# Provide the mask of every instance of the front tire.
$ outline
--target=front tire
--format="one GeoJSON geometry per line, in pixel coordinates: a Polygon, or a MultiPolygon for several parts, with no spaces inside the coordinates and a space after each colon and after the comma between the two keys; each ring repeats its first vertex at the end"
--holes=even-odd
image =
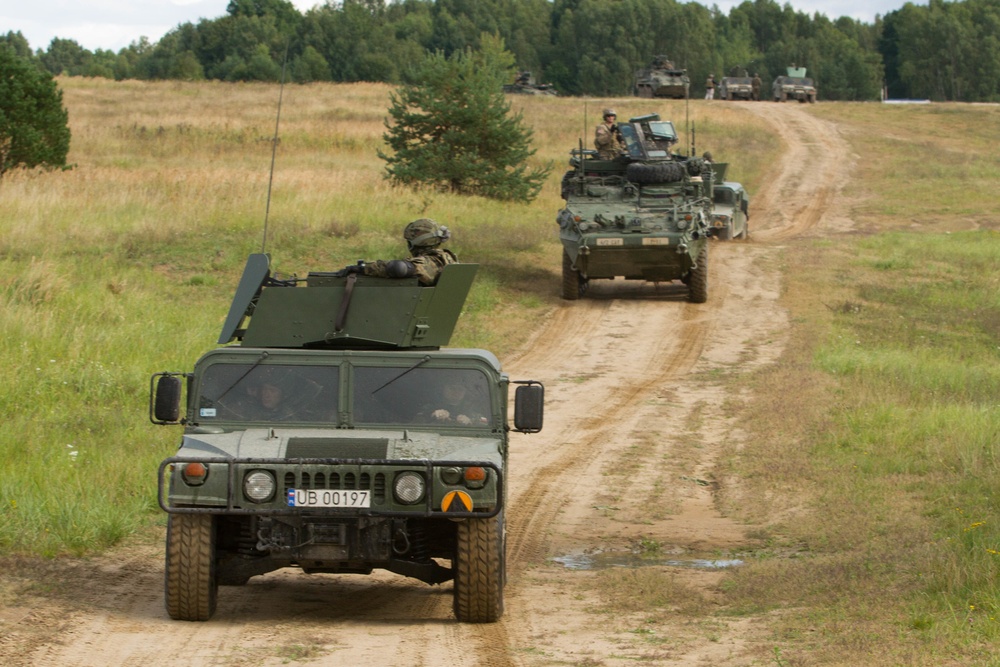
{"type": "Polygon", "coordinates": [[[688,285],[689,291],[688,300],[692,303],[706,303],[708,295],[708,245],[705,244],[699,254],[697,260],[697,266],[689,272],[689,278],[688,285]]]}
{"type": "Polygon", "coordinates": [[[504,612],[503,599],[505,555],[504,542],[504,522],[502,513],[491,519],[467,519],[457,524],[457,551],[454,566],[454,614],[461,623],[492,623],[500,619],[504,612]]]}
{"type": "Polygon", "coordinates": [[[568,300],[578,300],[582,291],[582,282],[579,272],[573,268],[573,264],[566,250],[564,248],[563,253],[562,278],[562,298],[568,300]]]}
{"type": "Polygon", "coordinates": [[[171,514],[168,519],[165,571],[165,603],[168,614],[173,620],[208,621],[215,612],[217,600],[218,582],[215,559],[215,545],[216,529],[214,516],[205,514],[171,514]]]}

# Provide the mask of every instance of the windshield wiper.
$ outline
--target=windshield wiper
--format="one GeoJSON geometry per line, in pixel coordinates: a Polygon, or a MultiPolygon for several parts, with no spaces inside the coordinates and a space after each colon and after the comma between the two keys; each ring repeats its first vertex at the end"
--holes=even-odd
{"type": "Polygon", "coordinates": [[[429,356],[425,356],[413,365],[386,382],[382,385],[371,392],[373,396],[375,394],[426,362],[431,358],[429,356]]]}

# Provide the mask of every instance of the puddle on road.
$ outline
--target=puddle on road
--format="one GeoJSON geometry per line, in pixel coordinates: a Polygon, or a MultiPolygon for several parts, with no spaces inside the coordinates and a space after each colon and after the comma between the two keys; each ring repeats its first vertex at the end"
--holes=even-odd
{"type": "Polygon", "coordinates": [[[563,565],[566,569],[579,570],[594,570],[618,567],[623,568],[634,568],[650,566],[665,566],[711,570],[725,569],[743,565],[744,561],[737,559],[719,559],[688,557],[679,557],[675,555],[661,555],[623,551],[602,552],[571,554],[555,557],[548,560],[563,565]]]}

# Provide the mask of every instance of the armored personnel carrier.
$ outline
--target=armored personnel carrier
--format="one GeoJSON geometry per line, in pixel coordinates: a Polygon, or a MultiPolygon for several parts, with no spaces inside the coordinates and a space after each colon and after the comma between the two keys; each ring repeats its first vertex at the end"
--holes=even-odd
{"type": "Polygon", "coordinates": [[[634,94],[639,97],[648,98],[663,98],[684,99],[688,97],[690,81],[685,69],[677,68],[665,55],[655,56],[650,66],[637,71],[634,89],[634,94]]]}
{"type": "Polygon", "coordinates": [[[722,78],[717,91],[719,99],[726,100],[753,100],[752,77],[749,76],[745,68],[735,67],[730,70],[730,75],[722,78]]]}
{"type": "MultiPolygon", "coordinates": [[[[179,450],[158,467],[159,504],[168,514],[164,600],[171,619],[203,621],[214,615],[219,585],[242,585],[251,577],[281,568],[296,568],[306,573],[365,574],[379,568],[433,584],[454,581],[454,613],[461,622],[494,622],[503,614],[508,443],[508,389],[511,383],[494,354],[482,349],[446,349],[478,265],[457,263],[446,266],[435,286],[420,286],[416,278],[394,279],[311,271],[306,278],[277,279],[271,272],[269,254],[251,254],[218,341],[221,346],[202,355],[191,372],[159,372],[151,378],[151,421],[184,426],[179,450]]],[[[513,430],[528,433],[541,430],[544,389],[538,382],[515,383],[513,430]]]]}
{"type": "Polygon", "coordinates": [[[550,84],[538,84],[530,71],[522,71],[518,73],[513,84],[503,85],[503,92],[514,94],[541,95],[549,95],[554,96],[558,95],[557,90],[550,84]]]}
{"type": "Polygon", "coordinates": [[[797,100],[801,103],[815,103],[817,94],[813,79],[806,77],[806,68],[793,66],[786,68],[787,75],[777,76],[772,85],[772,96],[775,102],[783,102],[790,99],[797,100]]]}
{"type": "Polygon", "coordinates": [[[562,195],[566,203],[556,216],[563,248],[562,297],[571,300],[580,298],[590,280],[619,278],[658,282],[681,281],[688,286],[688,300],[697,303],[706,302],[708,287],[708,242],[712,218],[714,173],[711,161],[670,152],[678,138],[673,123],[651,114],[616,123],[625,145],[624,153],[615,159],[599,159],[596,151],[579,148],[571,151],[570,169],[562,179],[562,195]]]}

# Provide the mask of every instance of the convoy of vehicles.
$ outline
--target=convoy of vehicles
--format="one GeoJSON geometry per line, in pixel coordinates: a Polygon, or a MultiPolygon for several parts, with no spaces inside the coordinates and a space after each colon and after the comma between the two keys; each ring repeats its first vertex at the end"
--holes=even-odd
{"type": "Polygon", "coordinates": [[[658,282],[680,281],[688,287],[688,300],[697,303],[706,302],[708,292],[708,241],[712,218],[714,173],[711,161],[698,157],[690,157],[671,152],[678,139],[673,123],[651,113],[616,124],[624,143],[624,152],[615,159],[599,159],[596,151],[580,149],[571,150],[570,169],[563,177],[561,192],[566,204],[557,217],[563,250],[562,297],[571,300],[580,298],[591,280],[620,278],[658,282]]]}

